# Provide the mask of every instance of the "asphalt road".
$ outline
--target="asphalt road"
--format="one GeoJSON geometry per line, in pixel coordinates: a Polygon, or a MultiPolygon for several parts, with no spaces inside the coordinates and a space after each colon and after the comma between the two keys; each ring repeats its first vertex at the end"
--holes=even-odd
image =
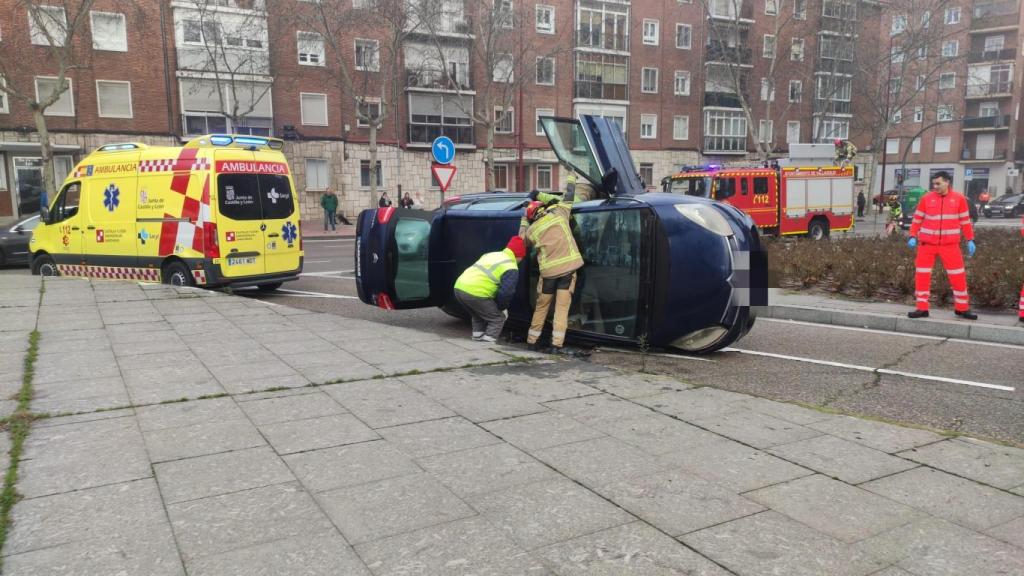
{"type": "MultiPolygon", "coordinates": [[[[596,349],[590,361],[672,375],[691,384],[712,386],[784,401],[801,402],[842,412],[1024,444],[1024,347],[991,344],[765,319],[759,319],[751,333],[730,350],[702,358],[654,353],[645,356],[634,350],[621,351],[596,349]]],[[[351,238],[305,239],[305,268],[301,279],[270,295],[242,289],[236,293],[275,303],[335,314],[342,325],[350,317],[459,337],[468,337],[468,325],[435,308],[388,312],[359,302],[352,273],[354,242],[351,238]]],[[[27,273],[24,269],[8,269],[0,274],[27,273]]]]}

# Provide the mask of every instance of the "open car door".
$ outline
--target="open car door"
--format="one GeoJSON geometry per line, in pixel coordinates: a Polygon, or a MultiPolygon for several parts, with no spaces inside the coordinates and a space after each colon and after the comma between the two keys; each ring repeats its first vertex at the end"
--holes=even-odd
{"type": "Polygon", "coordinates": [[[388,309],[405,309],[437,306],[443,303],[442,291],[431,283],[440,281],[431,265],[431,254],[437,252],[436,244],[439,235],[431,233],[438,225],[442,213],[389,207],[363,211],[359,216],[356,233],[355,272],[359,297],[365,303],[388,309]]]}
{"type": "Polygon", "coordinates": [[[549,117],[541,118],[542,126],[554,152],[560,161],[571,166],[576,173],[584,177],[604,196],[627,196],[645,193],[644,185],[636,171],[627,145],[618,123],[599,116],[581,115],[579,120],[549,117]]]}

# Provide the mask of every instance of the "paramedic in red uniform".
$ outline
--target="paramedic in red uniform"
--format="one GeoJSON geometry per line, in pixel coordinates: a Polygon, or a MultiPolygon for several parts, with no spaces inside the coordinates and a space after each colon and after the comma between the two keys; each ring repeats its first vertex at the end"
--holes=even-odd
{"type": "Polygon", "coordinates": [[[964,196],[950,189],[951,179],[947,172],[941,170],[932,177],[932,189],[921,198],[913,216],[908,245],[912,248],[917,247],[915,285],[916,309],[907,315],[911,318],[920,318],[929,316],[929,300],[932,269],[936,256],[940,258],[953,290],[955,315],[970,320],[977,320],[977,315],[970,311],[964,262],[959,248],[961,232],[967,241],[968,255],[973,256],[976,249],[967,201],[964,196]]]}

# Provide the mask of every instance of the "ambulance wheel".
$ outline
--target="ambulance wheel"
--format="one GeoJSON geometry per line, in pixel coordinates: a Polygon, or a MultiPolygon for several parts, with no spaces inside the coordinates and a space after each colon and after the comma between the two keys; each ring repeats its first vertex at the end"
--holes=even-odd
{"type": "Polygon", "coordinates": [[[53,276],[59,276],[59,272],[53,259],[49,256],[38,256],[34,263],[33,272],[35,275],[55,277],[53,276]]]}
{"type": "Polygon", "coordinates": [[[274,283],[269,283],[257,285],[257,289],[261,292],[272,292],[278,290],[283,284],[283,282],[272,282],[274,283]]]}
{"type": "Polygon", "coordinates": [[[194,281],[191,272],[185,264],[181,262],[171,262],[164,268],[162,276],[164,283],[175,286],[194,286],[194,281]]]}
{"type": "Polygon", "coordinates": [[[827,221],[820,219],[815,219],[810,224],[808,232],[808,237],[813,240],[821,240],[829,237],[829,226],[827,221]]]}

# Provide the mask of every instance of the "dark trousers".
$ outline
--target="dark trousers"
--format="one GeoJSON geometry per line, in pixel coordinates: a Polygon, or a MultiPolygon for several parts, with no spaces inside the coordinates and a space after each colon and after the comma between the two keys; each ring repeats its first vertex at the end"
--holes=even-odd
{"type": "Polygon", "coordinates": [[[474,339],[482,339],[493,342],[499,337],[503,328],[506,318],[503,311],[499,309],[494,299],[477,297],[456,289],[454,292],[457,300],[464,306],[471,316],[472,332],[474,339]]]}
{"type": "Polygon", "coordinates": [[[325,210],[324,227],[325,232],[329,226],[331,230],[336,230],[336,215],[335,211],[325,210]]]}

